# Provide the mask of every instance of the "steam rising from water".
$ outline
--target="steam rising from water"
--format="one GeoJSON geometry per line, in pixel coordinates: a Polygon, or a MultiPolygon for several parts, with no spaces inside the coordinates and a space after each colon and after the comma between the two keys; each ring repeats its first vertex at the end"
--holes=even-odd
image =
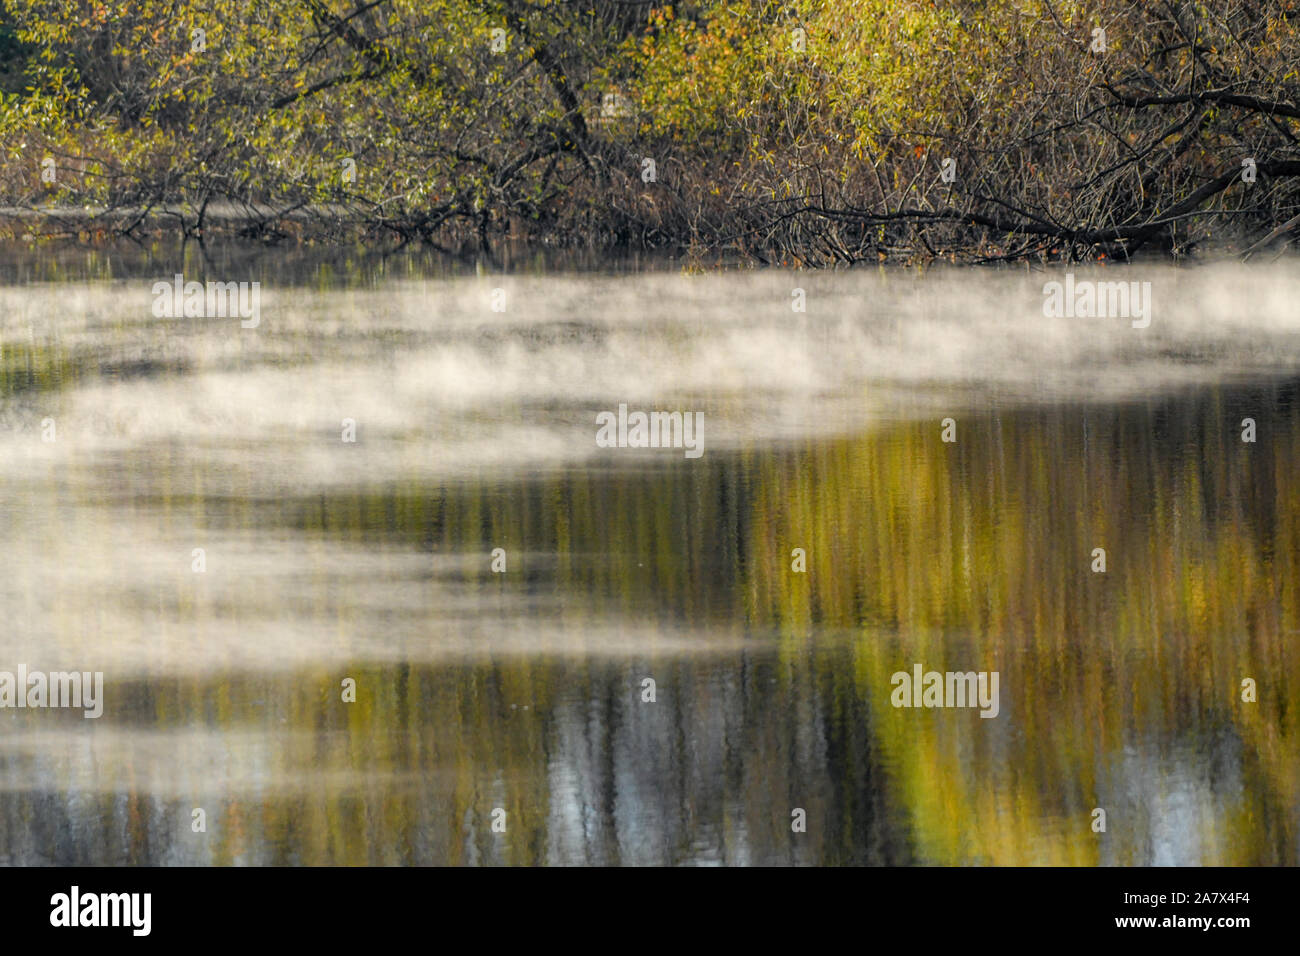
{"type": "MultiPolygon", "coordinates": [[[[262,290],[262,324],[242,330],[237,319],[155,319],[150,310],[150,282],[0,288],[0,336],[8,385],[0,397],[0,545],[14,571],[0,579],[0,599],[13,625],[4,650],[51,668],[111,656],[119,671],[291,666],[300,661],[412,659],[489,645],[496,651],[572,651],[575,630],[547,618],[556,609],[495,593],[486,604],[440,573],[426,554],[361,548],[217,520],[213,507],[406,482],[496,481],[552,469],[666,462],[652,452],[609,452],[595,447],[595,413],[617,407],[704,412],[704,453],[856,432],[905,417],[955,415],[976,405],[1149,397],[1180,386],[1294,371],[1300,363],[1300,275],[1280,270],[1205,268],[1190,270],[1105,270],[1098,278],[1153,281],[1152,326],[1134,330],[1127,319],[1050,319],[1042,316],[1044,273],[864,274],[743,273],[690,277],[487,278],[399,284],[373,291],[262,290]],[[211,571],[196,585],[188,555],[200,545],[211,555],[211,571]],[[357,421],[357,444],[341,442],[342,419],[357,421]],[[494,287],[506,289],[506,313],[490,311],[494,287]],[[806,290],[807,314],[791,311],[793,289],[806,290]],[[41,441],[41,422],[54,421],[57,441],[41,441]],[[192,591],[200,613],[196,613],[174,603],[192,591]]],[[[584,652],[644,646],[656,629],[635,637],[593,627],[584,652]]]]}
{"type": "Polygon", "coordinates": [[[245,331],[232,319],[154,319],[147,282],[0,289],[0,341],[11,361],[53,362],[70,373],[60,389],[7,396],[0,410],[0,469],[17,479],[41,462],[67,469],[87,466],[103,452],[165,442],[212,465],[242,471],[242,492],[271,493],[284,481],[315,486],[347,485],[382,474],[439,476],[574,464],[596,455],[594,415],[623,401],[633,408],[704,411],[707,451],[749,443],[854,431],[891,417],[958,413],[963,403],[1143,398],[1184,385],[1292,370],[1300,361],[1300,277],[1292,271],[1210,267],[1188,270],[1096,270],[1099,280],[1151,280],[1154,308],[1152,327],[1134,330],[1127,319],[1044,318],[1042,286],[1054,273],[855,274],[751,273],[714,275],[565,278],[497,277],[400,284],[373,291],[322,292],[264,287],[262,327],[245,331]],[[355,418],[364,455],[338,441],[342,418],[355,418]],[[56,420],[60,442],[41,444],[37,425],[47,416],[56,420]],[[506,289],[507,312],[490,311],[491,289],[506,289]],[[790,309],[795,287],[807,292],[807,314],[790,309]]]}

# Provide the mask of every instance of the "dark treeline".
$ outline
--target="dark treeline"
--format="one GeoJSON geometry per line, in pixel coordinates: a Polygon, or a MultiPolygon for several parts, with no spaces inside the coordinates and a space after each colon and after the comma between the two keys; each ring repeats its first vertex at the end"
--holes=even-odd
{"type": "Polygon", "coordinates": [[[1286,239],[1300,224],[1300,52],[1293,0],[1170,2],[1035,0],[710,0],[668,6],[634,0],[260,0],[0,0],[0,202],[8,235],[140,234],[163,227],[191,237],[228,229],[253,238],[369,236],[452,247],[509,240],[738,255],[760,262],[817,265],[884,259],[1126,258],[1141,250],[1180,255],[1211,243],[1250,248],[1286,239]]]}

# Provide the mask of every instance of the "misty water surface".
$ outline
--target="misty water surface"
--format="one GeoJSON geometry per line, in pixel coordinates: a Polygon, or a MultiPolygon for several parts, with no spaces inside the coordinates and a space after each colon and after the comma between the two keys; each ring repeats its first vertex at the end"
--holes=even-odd
{"type": "Polygon", "coordinates": [[[1300,864],[1300,278],[1291,267],[1108,270],[1099,277],[1152,281],[1154,321],[1043,318],[1043,272],[618,274],[456,273],[261,256],[217,266],[187,258],[185,278],[262,281],[259,328],[230,319],[155,319],[149,286],[178,270],[158,263],[123,270],[51,257],[5,272],[0,301],[0,669],[104,671],[105,713],[0,709],[0,863],[429,864],[1300,864]],[[891,707],[891,673],[925,669],[1000,672],[1000,715],[891,707]],[[596,414],[618,408],[703,412],[703,453],[596,447],[596,414]],[[1258,702],[1241,702],[1242,678],[1257,681],[1258,702]],[[506,550],[507,573],[490,572],[492,549],[506,550]],[[791,572],[792,549],[806,550],[807,574],[791,572]],[[807,833],[791,832],[792,809],[807,811],[807,833]],[[192,832],[192,809],[206,810],[207,833],[192,832]],[[955,420],[958,441],[941,442],[942,419],[955,420]],[[793,289],[805,289],[808,312],[792,312],[793,289]],[[357,681],[356,703],[341,701],[343,679],[357,681]],[[493,809],[506,810],[507,832],[492,832],[493,809]],[[1256,421],[1257,441],[1242,442],[1242,419],[1256,421]],[[1097,547],[1107,550],[1107,572],[1091,572],[1097,547]],[[1092,832],[1097,807],[1107,810],[1107,833],[1092,832]],[[657,701],[642,702],[643,679],[655,679],[657,701]]]}

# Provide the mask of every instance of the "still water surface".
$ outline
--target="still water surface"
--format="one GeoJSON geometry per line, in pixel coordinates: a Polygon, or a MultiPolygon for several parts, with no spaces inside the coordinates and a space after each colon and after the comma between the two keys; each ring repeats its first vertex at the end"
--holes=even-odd
{"type": "Polygon", "coordinates": [[[275,253],[232,265],[47,260],[5,268],[0,311],[0,669],[104,671],[105,715],[0,709],[0,862],[74,864],[1291,864],[1300,862],[1300,279],[1288,269],[1143,271],[1153,283],[1154,321],[1043,318],[1042,273],[682,274],[667,272],[470,274],[277,259],[275,253]],[[261,321],[154,318],[149,286],[183,269],[187,278],[261,279],[261,321]],[[596,447],[596,414],[618,408],[702,411],[704,454],[596,447]],[[893,708],[890,674],[925,670],[1000,672],[1000,713],[893,708]],[[791,312],[793,288],[806,290],[808,313],[791,312]],[[490,571],[494,547],[506,550],[506,574],[490,571]],[[806,550],[807,573],[792,573],[792,549],[806,550]],[[791,832],[793,809],[807,811],[807,833],[791,832]],[[954,419],[958,441],[941,442],[941,419],[954,419]],[[1258,702],[1241,701],[1242,679],[1256,681],[1258,702]],[[1093,808],[1106,809],[1107,832],[1092,832],[1093,808]],[[207,833],[192,832],[192,809],[205,809],[207,833]],[[491,311],[492,289],[505,288],[506,312],[491,311]],[[1255,419],[1257,441],[1242,442],[1242,419],[1255,419]],[[1106,549],[1107,572],[1093,573],[1094,548],[1106,549]],[[341,700],[343,679],[356,680],[356,703],[341,700]],[[356,421],[356,443],[342,442],[343,419],[356,421]]]}

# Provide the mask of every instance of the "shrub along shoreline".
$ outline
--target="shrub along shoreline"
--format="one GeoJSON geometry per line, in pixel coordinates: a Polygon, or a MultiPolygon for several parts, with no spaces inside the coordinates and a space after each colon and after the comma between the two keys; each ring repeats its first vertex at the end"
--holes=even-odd
{"type": "Polygon", "coordinates": [[[232,234],[259,240],[361,240],[489,249],[500,241],[733,256],[759,263],[818,266],[887,260],[972,262],[1181,256],[1208,248],[1242,250],[1289,242],[1300,227],[1300,47],[1297,0],[1201,3],[1118,0],[817,0],[684,3],[418,0],[267,0],[252,7],[234,0],[0,0],[0,237],[232,234]]]}

